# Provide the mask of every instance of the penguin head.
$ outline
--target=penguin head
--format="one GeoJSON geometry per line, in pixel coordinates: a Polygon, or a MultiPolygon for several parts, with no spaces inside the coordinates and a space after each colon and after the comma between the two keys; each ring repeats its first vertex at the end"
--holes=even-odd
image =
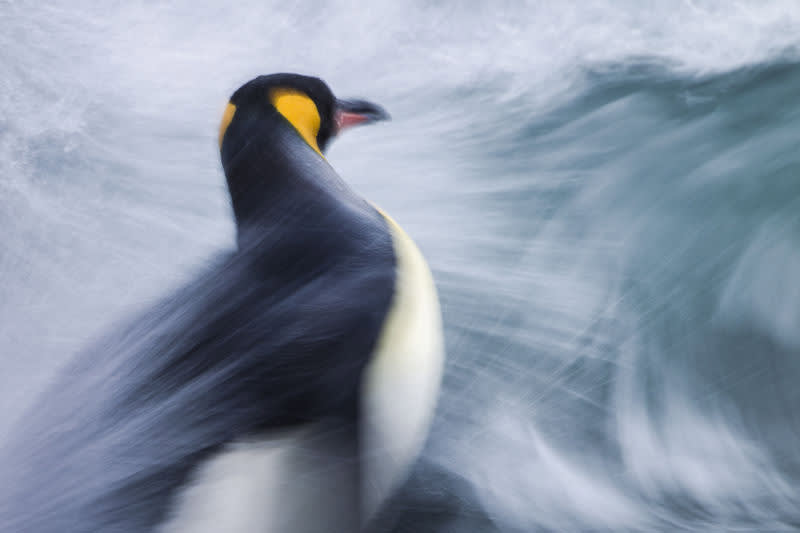
{"type": "Polygon", "coordinates": [[[248,143],[252,134],[271,135],[281,125],[288,122],[297,134],[315,151],[321,155],[332,139],[343,130],[354,125],[370,123],[390,118],[385,110],[376,104],[362,100],[339,100],[325,83],[317,78],[297,74],[281,73],[260,76],[246,83],[233,93],[223,115],[219,131],[219,142],[223,163],[248,143]]]}

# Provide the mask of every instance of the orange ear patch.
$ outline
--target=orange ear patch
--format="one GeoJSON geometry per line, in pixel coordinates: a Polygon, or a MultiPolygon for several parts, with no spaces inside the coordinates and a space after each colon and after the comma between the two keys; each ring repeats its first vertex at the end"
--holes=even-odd
{"type": "Polygon", "coordinates": [[[231,122],[236,111],[236,106],[229,102],[226,107],[223,115],[219,130],[219,143],[220,149],[226,132],[231,122]]]}
{"type": "Polygon", "coordinates": [[[295,90],[283,89],[276,89],[270,92],[270,100],[276,110],[288,120],[306,142],[318,153],[322,155],[316,140],[321,124],[321,119],[317,108],[312,99],[306,95],[295,90]]]}

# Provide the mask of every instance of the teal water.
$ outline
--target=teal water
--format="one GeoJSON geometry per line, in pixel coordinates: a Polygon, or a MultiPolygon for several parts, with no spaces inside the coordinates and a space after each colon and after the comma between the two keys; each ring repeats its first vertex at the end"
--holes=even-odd
{"type": "Polygon", "coordinates": [[[492,167],[508,169],[500,179],[494,175],[481,200],[485,213],[504,213],[490,231],[502,237],[475,248],[484,258],[471,260],[476,274],[441,284],[457,360],[452,363],[438,434],[431,444],[441,463],[470,481],[498,530],[779,531],[797,528],[796,499],[798,426],[796,376],[800,369],[797,296],[799,184],[794,95],[800,79],[796,63],[780,63],[706,77],[681,77],[651,65],[614,66],[587,75],[592,85],[580,95],[509,132],[499,145],[469,147],[478,162],[474,179],[490,176],[492,167]]]}
{"type": "Polygon", "coordinates": [[[340,96],[361,96],[383,103],[395,119],[388,125],[356,131],[334,143],[328,159],[356,189],[392,214],[422,246],[441,292],[449,358],[440,405],[424,457],[393,505],[400,520],[394,531],[789,531],[800,528],[798,481],[800,335],[800,155],[798,151],[800,10],[791,2],[590,2],[554,4],[507,2],[480,7],[468,2],[357,5],[348,1],[290,7],[267,2],[227,6],[133,2],[100,8],[87,4],[0,2],[0,222],[0,439],[11,439],[20,414],[58,368],[91,339],[202,269],[216,254],[233,246],[233,227],[216,152],[216,124],[230,90],[256,74],[287,69],[321,75],[340,96]]]}

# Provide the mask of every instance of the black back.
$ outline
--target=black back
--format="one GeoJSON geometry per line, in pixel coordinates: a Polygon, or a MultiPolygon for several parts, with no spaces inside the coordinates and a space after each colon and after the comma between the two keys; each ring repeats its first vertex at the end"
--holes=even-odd
{"type": "Polygon", "coordinates": [[[394,255],[385,220],[343,183],[324,159],[308,146],[282,117],[268,110],[240,116],[231,125],[222,151],[238,229],[239,249],[221,260],[207,272],[75,358],[13,432],[0,454],[0,531],[49,533],[130,532],[150,531],[163,520],[176,493],[197,465],[226,443],[267,430],[335,416],[350,423],[356,419],[360,375],[374,347],[394,291],[394,255]]]}

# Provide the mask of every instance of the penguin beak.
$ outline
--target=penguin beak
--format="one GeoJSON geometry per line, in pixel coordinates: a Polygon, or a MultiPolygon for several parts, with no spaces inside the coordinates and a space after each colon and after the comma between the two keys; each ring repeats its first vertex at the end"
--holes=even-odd
{"type": "Polygon", "coordinates": [[[389,120],[390,116],[381,106],[364,100],[337,100],[335,113],[336,133],[338,133],[353,126],[373,123],[378,121],[389,120]]]}

